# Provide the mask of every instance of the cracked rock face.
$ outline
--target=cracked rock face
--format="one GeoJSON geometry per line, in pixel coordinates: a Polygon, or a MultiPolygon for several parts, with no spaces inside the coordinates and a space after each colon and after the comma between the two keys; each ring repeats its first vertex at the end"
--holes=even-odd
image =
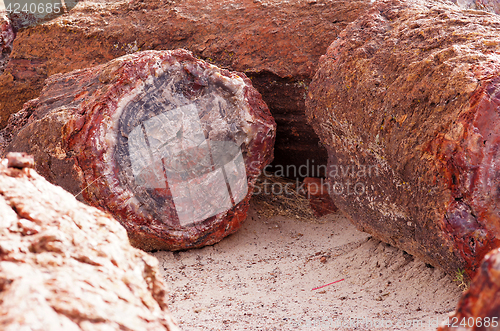
{"type": "Polygon", "coordinates": [[[18,166],[26,161],[27,156],[19,154],[10,154],[8,159],[0,160],[0,329],[7,331],[30,330],[160,330],[179,331],[167,308],[167,290],[158,269],[158,261],[151,256],[130,246],[126,232],[121,225],[108,214],[78,202],[71,194],[49,183],[32,169],[18,166]]]}
{"type": "Polygon", "coordinates": [[[246,215],[255,180],[263,168],[271,161],[275,134],[275,123],[262,99],[245,75],[222,70],[195,58],[185,50],[170,51],[145,51],[122,57],[103,65],[63,75],[55,75],[48,79],[40,97],[27,104],[23,112],[26,116],[14,121],[26,123],[6,150],[33,154],[37,170],[50,181],[61,186],[89,203],[112,213],[127,229],[132,245],[146,250],[167,249],[174,250],[198,247],[215,243],[238,229],[246,215]]]}
{"type": "Polygon", "coordinates": [[[469,288],[462,296],[458,304],[456,311],[449,315],[449,326],[442,325],[437,331],[449,331],[453,330],[458,331],[495,330],[500,330],[498,319],[500,315],[500,249],[496,249],[487,254],[469,288]]]}
{"type": "Polygon", "coordinates": [[[267,0],[243,0],[236,2],[229,0],[209,0],[200,5],[199,0],[169,1],[157,0],[103,1],[81,1],[67,14],[44,24],[20,31],[8,68],[0,78],[0,129],[5,126],[10,114],[19,111],[28,100],[37,98],[47,77],[56,73],[63,73],[105,63],[115,58],[141,50],[167,50],[181,48],[188,49],[199,57],[220,67],[245,73],[262,96],[278,124],[275,157],[275,163],[283,165],[292,164],[299,166],[313,160],[318,164],[326,164],[326,150],[319,145],[318,137],[307,123],[304,112],[307,88],[317,68],[319,57],[324,54],[328,46],[346,26],[371,6],[371,0],[299,0],[295,1],[267,0]]]}
{"type": "Polygon", "coordinates": [[[329,153],[329,172],[332,188],[331,195],[338,207],[349,215],[357,227],[436,266],[441,265],[453,276],[460,267],[473,277],[485,253],[500,245],[500,192],[497,188],[500,181],[499,149],[500,61],[498,50],[500,43],[500,18],[494,14],[460,9],[446,2],[436,1],[415,3],[390,0],[377,3],[374,9],[349,26],[329,48],[311,85],[308,101],[308,117],[329,153]]]}

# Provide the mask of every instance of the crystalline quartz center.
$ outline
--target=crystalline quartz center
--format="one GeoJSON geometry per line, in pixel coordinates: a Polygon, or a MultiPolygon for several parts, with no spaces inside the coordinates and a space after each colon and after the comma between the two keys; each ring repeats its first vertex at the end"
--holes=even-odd
{"type": "Polygon", "coordinates": [[[152,189],[170,189],[180,225],[184,226],[202,221],[217,214],[228,210],[244,199],[248,192],[245,167],[240,147],[234,141],[213,141],[205,138],[198,112],[196,105],[190,104],[160,114],[143,122],[132,130],[129,136],[128,145],[132,171],[137,185],[152,189]]]}

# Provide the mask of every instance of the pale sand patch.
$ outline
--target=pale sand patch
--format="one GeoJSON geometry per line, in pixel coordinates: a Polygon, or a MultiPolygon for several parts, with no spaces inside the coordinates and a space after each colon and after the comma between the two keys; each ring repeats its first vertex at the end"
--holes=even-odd
{"type": "Polygon", "coordinates": [[[184,331],[199,330],[347,330],[355,328],[347,326],[338,327],[340,322],[354,323],[354,318],[369,318],[359,322],[356,330],[435,330],[436,320],[442,321],[455,308],[461,292],[456,283],[440,269],[429,267],[400,250],[382,243],[359,231],[341,214],[329,215],[314,223],[277,216],[270,219],[259,218],[253,207],[239,232],[210,247],[177,253],[167,252],[158,252],[154,254],[160,261],[161,270],[171,290],[170,309],[184,331]],[[420,325],[409,327],[393,325],[399,322],[417,321],[420,325]],[[313,288],[340,280],[345,280],[312,292],[313,288]],[[364,323],[386,323],[386,327],[374,327],[364,323]],[[326,263],[320,262],[325,255],[326,263]]]}

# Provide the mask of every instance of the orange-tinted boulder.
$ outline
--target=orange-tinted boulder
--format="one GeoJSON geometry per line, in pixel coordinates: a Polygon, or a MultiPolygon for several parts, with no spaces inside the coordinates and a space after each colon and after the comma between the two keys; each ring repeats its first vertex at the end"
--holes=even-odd
{"type": "Polygon", "coordinates": [[[36,169],[51,182],[61,186],[90,204],[110,212],[124,225],[134,246],[147,250],[169,249],[174,250],[198,247],[215,243],[237,230],[246,216],[255,181],[261,171],[272,159],[276,125],[260,95],[252,86],[250,80],[243,74],[220,69],[194,57],[186,50],[169,51],[144,51],[118,58],[104,65],[52,76],[48,80],[39,98],[26,104],[20,123],[25,123],[6,150],[31,153],[35,159],[36,169]]]}
{"type": "Polygon", "coordinates": [[[29,156],[12,153],[5,159],[0,159],[0,329],[4,331],[33,330],[63,330],[80,331],[89,330],[180,331],[168,310],[168,290],[158,267],[158,261],[148,254],[132,247],[128,242],[126,232],[120,224],[107,213],[79,202],[69,193],[51,184],[31,168],[32,164],[29,156]]]}
{"type": "Polygon", "coordinates": [[[500,42],[500,17],[486,12],[464,10],[446,1],[412,2],[388,0],[376,2],[375,8],[347,27],[329,48],[310,87],[308,102],[308,117],[329,153],[329,175],[334,192],[334,203],[349,216],[358,228],[435,266],[442,266],[451,274],[464,268],[469,276],[473,276],[486,253],[500,245],[500,165],[498,161],[500,145],[500,60],[498,53],[500,42]]]}

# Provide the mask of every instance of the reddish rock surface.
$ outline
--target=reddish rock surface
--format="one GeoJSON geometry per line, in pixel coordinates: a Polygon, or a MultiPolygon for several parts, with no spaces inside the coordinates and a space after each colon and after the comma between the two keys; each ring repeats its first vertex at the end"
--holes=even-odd
{"type": "Polygon", "coordinates": [[[500,59],[498,53],[500,42],[500,17],[484,12],[462,10],[447,2],[438,1],[415,3],[389,0],[378,2],[374,9],[349,26],[329,48],[311,85],[308,101],[308,117],[329,152],[329,176],[334,190],[335,204],[350,216],[357,227],[436,266],[442,265],[452,276],[460,267],[472,277],[486,253],[500,245],[500,190],[500,165],[497,161],[500,147],[499,109],[500,99],[500,59]]]}
{"type": "Polygon", "coordinates": [[[50,181],[85,199],[89,203],[112,213],[127,228],[132,245],[146,250],[169,249],[174,250],[198,247],[215,243],[238,229],[245,218],[256,178],[272,158],[276,125],[260,95],[245,75],[221,69],[193,57],[190,52],[183,50],[169,51],[145,51],[115,59],[104,65],[65,74],[55,75],[48,79],[39,98],[27,104],[23,111],[32,114],[6,150],[33,154],[37,170],[50,181]]]}
{"type": "Polygon", "coordinates": [[[307,197],[309,200],[311,208],[317,217],[321,217],[328,214],[334,213],[339,210],[335,205],[330,196],[330,186],[325,178],[314,178],[308,177],[304,179],[305,186],[307,193],[307,197]]]}
{"type": "Polygon", "coordinates": [[[496,249],[487,254],[481,265],[479,270],[472,282],[469,289],[464,293],[459,302],[456,311],[450,315],[449,320],[448,318],[437,331],[466,331],[487,330],[496,331],[500,330],[500,249],[496,249]]]}
{"type": "Polygon", "coordinates": [[[50,75],[102,64],[114,58],[140,50],[155,50],[183,48],[193,51],[199,57],[222,67],[246,73],[267,103],[278,124],[277,148],[275,154],[275,164],[305,164],[307,159],[314,159],[317,164],[326,164],[326,151],[318,145],[319,139],[306,121],[304,113],[307,88],[316,70],[319,57],[324,54],[328,46],[346,26],[364,12],[372,2],[368,0],[343,1],[335,0],[300,0],[288,2],[275,0],[211,1],[200,2],[196,0],[176,1],[145,1],[135,0],[128,2],[105,1],[80,3],[70,13],[45,24],[21,31],[15,42],[11,60],[5,72],[0,78],[0,128],[6,125],[9,114],[16,112],[22,108],[23,103],[38,96],[45,80],[50,75]]]}
{"type": "Polygon", "coordinates": [[[167,290],[158,268],[158,262],[154,257],[130,246],[126,232],[121,225],[108,214],[78,202],[71,194],[49,183],[32,169],[6,166],[17,158],[18,163],[24,162],[22,157],[11,155],[9,161],[0,159],[0,329],[7,331],[30,330],[161,330],[175,331],[179,330],[169,313],[167,306],[167,290]]]}

